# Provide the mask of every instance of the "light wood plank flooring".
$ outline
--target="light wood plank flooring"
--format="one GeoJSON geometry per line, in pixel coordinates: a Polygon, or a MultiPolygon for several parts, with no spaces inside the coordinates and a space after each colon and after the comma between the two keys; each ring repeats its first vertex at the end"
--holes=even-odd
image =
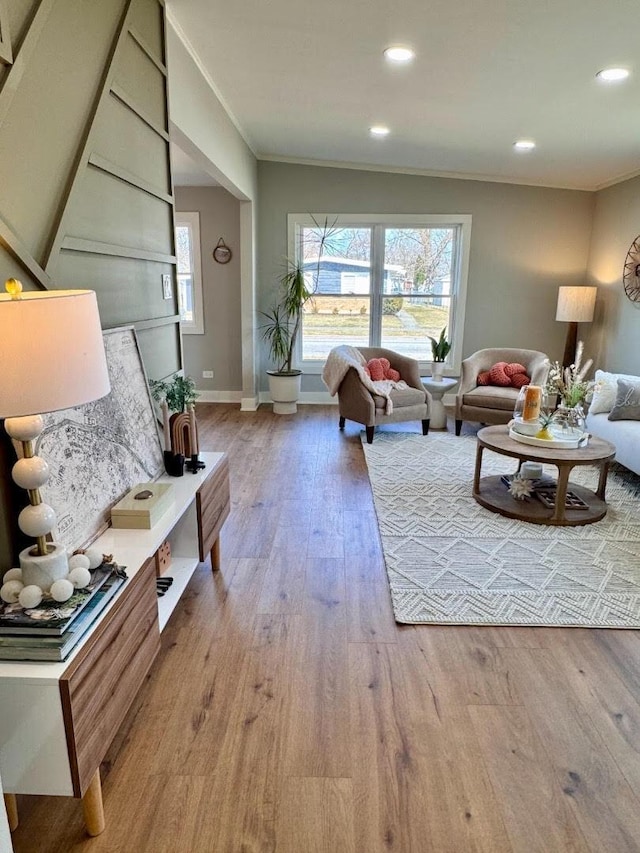
{"type": "Polygon", "coordinates": [[[637,632],[602,630],[399,626],[393,621],[371,494],[357,427],[351,424],[340,434],[334,407],[301,407],[297,416],[275,417],[266,406],[256,413],[240,413],[235,406],[203,405],[198,408],[203,448],[230,452],[233,509],[222,534],[222,569],[214,578],[206,564],[197,573],[163,635],[160,654],[102,769],[107,830],[95,840],[86,838],[77,800],[19,797],[21,825],[13,837],[16,853],[83,851],[121,853],[373,853],[395,851],[406,853],[640,851],[640,638],[637,632]]]}

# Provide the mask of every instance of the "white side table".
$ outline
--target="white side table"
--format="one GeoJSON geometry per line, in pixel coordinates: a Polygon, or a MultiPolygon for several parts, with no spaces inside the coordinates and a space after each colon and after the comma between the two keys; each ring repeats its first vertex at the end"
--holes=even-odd
{"type": "Polygon", "coordinates": [[[452,390],[459,382],[459,378],[444,377],[440,380],[436,380],[431,377],[421,377],[421,381],[432,397],[432,404],[430,414],[430,429],[441,430],[446,430],[447,427],[445,407],[442,399],[445,393],[452,390]]]}

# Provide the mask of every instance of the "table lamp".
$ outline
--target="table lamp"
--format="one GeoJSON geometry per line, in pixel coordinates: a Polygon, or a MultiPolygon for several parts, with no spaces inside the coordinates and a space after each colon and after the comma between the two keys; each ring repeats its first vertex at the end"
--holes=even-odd
{"type": "Polygon", "coordinates": [[[568,325],[564,354],[562,363],[565,368],[574,363],[577,343],[577,324],[581,322],[592,322],[593,319],[597,288],[593,286],[559,286],[556,321],[566,321],[568,325]]]}
{"type": "Polygon", "coordinates": [[[10,278],[6,283],[7,294],[0,294],[0,363],[4,367],[0,373],[0,418],[5,418],[5,428],[10,437],[22,443],[22,457],[13,465],[12,476],[18,486],[27,490],[30,503],[19,513],[18,524],[23,533],[36,539],[36,544],[20,552],[21,582],[25,587],[33,585],[48,593],[54,581],[66,578],[69,568],[65,546],[45,539],[55,526],[56,518],[53,508],[41,500],[40,489],[50,479],[47,462],[34,454],[34,442],[43,431],[42,413],[66,409],[101,398],[110,391],[99,313],[95,292],[87,290],[59,290],[23,293],[21,283],[10,278]]]}

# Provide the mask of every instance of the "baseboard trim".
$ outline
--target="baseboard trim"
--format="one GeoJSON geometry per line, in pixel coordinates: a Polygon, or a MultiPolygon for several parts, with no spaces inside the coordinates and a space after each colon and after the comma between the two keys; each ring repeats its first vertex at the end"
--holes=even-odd
{"type": "Polygon", "coordinates": [[[205,403],[238,403],[242,402],[242,392],[238,391],[198,390],[198,402],[205,403]]]}
{"type": "Polygon", "coordinates": [[[257,411],[260,402],[257,396],[251,397],[242,397],[241,402],[240,411],[250,412],[257,411]]]}

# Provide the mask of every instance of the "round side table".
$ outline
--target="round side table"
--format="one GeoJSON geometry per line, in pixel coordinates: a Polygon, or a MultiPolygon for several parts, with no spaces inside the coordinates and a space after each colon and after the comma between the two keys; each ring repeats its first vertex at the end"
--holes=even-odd
{"type": "Polygon", "coordinates": [[[459,382],[459,378],[443,377],[440,381],[436,380],[431,377],[421,377],[422,383],[432,396],[432,402],[430,414],[430,429],[441,430],[446,430],[447,426],[445,406],[442,399],[445,393],[452,390],[459,382]]]}

